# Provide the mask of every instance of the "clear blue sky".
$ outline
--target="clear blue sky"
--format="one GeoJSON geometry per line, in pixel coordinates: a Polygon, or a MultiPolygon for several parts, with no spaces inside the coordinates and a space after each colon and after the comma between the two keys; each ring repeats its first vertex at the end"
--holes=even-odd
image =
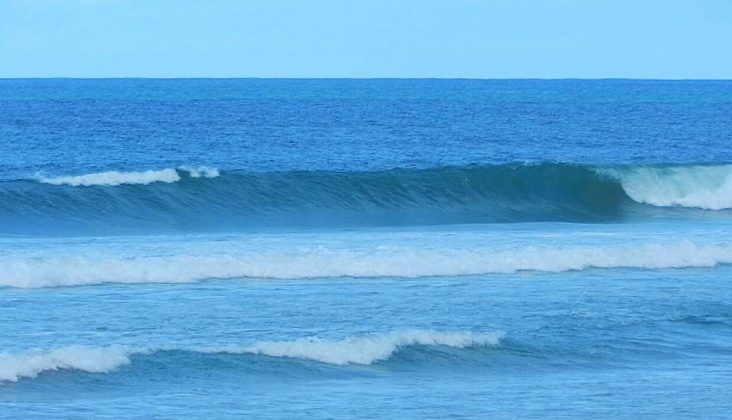
{"type": "Polygon", "coordinates": [[[732,78],[732,0],[287,0],[0,0],[0,77],[455,77],[478,78],[595,78],[616,77],[639,78],[732,78]]]}

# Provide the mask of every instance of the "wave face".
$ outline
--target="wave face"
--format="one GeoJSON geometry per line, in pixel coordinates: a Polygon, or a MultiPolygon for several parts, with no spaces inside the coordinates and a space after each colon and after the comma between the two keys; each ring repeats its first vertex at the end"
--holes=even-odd
{"type": "Polygon", "coordinates": [[[575,245],[527,245],[508,248],[470,247],[417,248],[406,246],[380,246],[373,248],[343,249],[320,246],[305,248],[204,254],[195,252],[172,255],[134,255],[128,252],[118,256],[86,255],[81,251],[78,255],[56,256],[51,255],[3,256],[0,260],[0,286],[27,288],[76,286],[109,283],[185,283],[213,279],[248,278],[299,279],[353,277],[360,278],[398,277],[408,278],[516,273],[522,271],[559,272],[600,268],[626,268],[657,269],[703,267],[712,267],[722,264],[732,264],[732,247],[728,244],[710,244],[702,245],[686,240],[674,242],[593,245],[579,243],[575,245]]]}
{"type": "Polygon", "coordinates": [[[558,164],[525,165],[470,166],[415,170],[403,169],[375,172],[331,172],[327,171],[251,173],[223,172],[206,167],[137,172],[111,172],[30,180],[7,181],[0,185],[0,231],[7,233],[43,233],[69,230],[75,233],[162,230],[192,230],[214,228],[280,226],[300,226],[401,225],[543,221],[596,222],[623,220],[630,217],[657,216],[664,208],[677,217],[682,208],[721,210],[732,208],[732,165],[713,166],[599,168],[558,164]]]}
{"type": "Polygon", "coordinates": [[[0,353],[0,382],[15,382],[22,378],[34,378],[44,372],[58,370],[75,370],[93,373],[106,373],[131,363],[131,356],[174,351],[186,351],[204,354],[248,354],[279,358],[302,359],[332,365],[347,365],[351,364],[368,365],[388,359],[401,349],[418,346],[442,346],[460,348],[483,346],[493,347],[498,346],[504,334],[500,332],[486,333],[462,332],[445,332],[429,330],[406,330],[377,334],[371,334],[346,338],[342,340],[326,340],[318,338],[308,338],[291,341],[261,342],[246,346],[133,348],[122,346],[97,347],[89,346],[69,346],[51,350],[33,350],[23,353],[0,353]]]}

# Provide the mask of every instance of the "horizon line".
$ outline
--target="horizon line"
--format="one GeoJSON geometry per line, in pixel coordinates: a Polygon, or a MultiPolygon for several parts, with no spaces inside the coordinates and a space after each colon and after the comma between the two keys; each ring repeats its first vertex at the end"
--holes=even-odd
{"type": "Polygon", "coordinates": [[[499,77],[488,77],[484,78],[476,77],[353,77],[274,77],[248,76],[195,76],[191,77],[163,76],[121,76],[99,77],[57,76],[29,77],[10,77],[0,76],[0,80],[128,80],[132,79],[143,80],[454,80],[477,81],[592,81],[732,81],[732,78],[645,78],[623,77],[499,77]]]}

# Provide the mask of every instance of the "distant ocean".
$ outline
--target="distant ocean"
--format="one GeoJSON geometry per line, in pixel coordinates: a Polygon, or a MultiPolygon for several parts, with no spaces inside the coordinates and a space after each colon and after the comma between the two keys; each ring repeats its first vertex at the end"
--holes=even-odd
{"type": "Polygon", "coordinates": [[[146,80],[0,79],[0,417],[64,417],[415,418],[473,417],[478,418],[726,418],[732,408],[732,81],[534,80],[146,80]]]}

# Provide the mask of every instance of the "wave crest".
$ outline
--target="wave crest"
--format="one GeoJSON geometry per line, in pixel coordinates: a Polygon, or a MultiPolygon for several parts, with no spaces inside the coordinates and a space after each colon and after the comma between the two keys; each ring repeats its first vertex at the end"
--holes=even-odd
{"type": "Polygon", "coordinates": [[[34,378],[39,374],[43,372],[62,369],[73,369],[93,373],[103,373],[111,371],[122,365],[130,363],[129,351],[121,347],[70,346],[52,350],[32,350],[23,354],[0,353],[0,383],[7,381],[15,382],[21,378],[34,378]]]}
{"type": "Polygon", "coordinates": [[[159,170],[135,171],[126,172],[114,171],[110,171],[74,176],[66,176],[50,178],[44,177],[37,178],[39,182],[54,185],[79,186],[108,186],[131,185],[147,185],[158,182],[165,183],[173,183],[182,180],[180,172],[186,173],[192,178],[214,178],[219,176],[219,172],[216,168],[204,167],[206,166],[196,167],[183,166],[177,169],[171,168],[159,170]]]}
{"type": "Polygon", "coordinates": [[[369,365],[379,361],[386,360],[401,348],[409,346],[445,346],[457,348],[462,348],[476,346],[497,346],[504,333],[496,333],[480,334],[469,332],[443,332],[427,330],[408,330],[383,334],[376,334],[333,341],[311,338],[293,341],[266,342],[239,349],[235,348],[222,348],[222,352],[243,353],[250,353],[275,357],[281,357],[305,359],[329,364],[340,365],[354,364],[369,365]]]}
{"type": "Polygon", "coordinates": [[[465,331],[444,332],[431,330],[406,330],[349,337],[341,340],[326,340],[318,338],[308,338],[291,341],[261,342],[247,346],[134,348],[122,346],[97,347],[74,345],[51,350],[34,349],[23,353],[0,353],[0,384],[4,382],[15,382],[22,378],[35,378],[43,372],[59,370],[75,370],[93,373],[107,373],[131,362],[131,356],[148,354],[164,351],[185,351],[206,354],[243,354],[262,355],[270,357],[300,359],[335,365],[361,364],[368,365],[388,359],[402,348],[413,346],[446,346],[456,348],[463,348],[477,346],[498,346],[504,335],[502,332],[480,333],[465,331]]]}

